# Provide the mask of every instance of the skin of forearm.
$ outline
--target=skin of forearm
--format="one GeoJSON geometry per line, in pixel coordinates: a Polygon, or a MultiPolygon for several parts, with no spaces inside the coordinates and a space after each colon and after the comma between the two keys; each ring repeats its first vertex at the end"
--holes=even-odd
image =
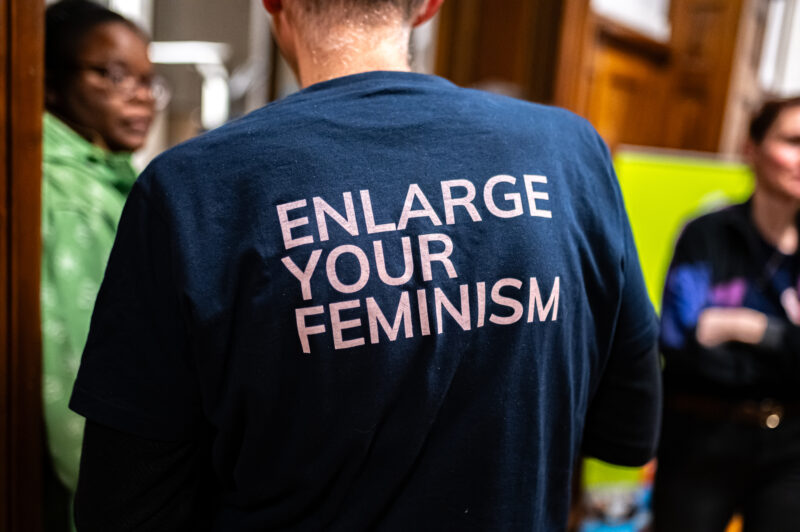
{"type": "Polygon", "coordinates": [[[697,341],[703,346],[708,348],[715,347],[726,342],[734,341],[754,345],[759,343],[762,339],[766,330],[768,320],[766,315],[758,311],[746,308],[727,308],[714,307],[703,310],[697,322],[696,335],[697,341]]]}

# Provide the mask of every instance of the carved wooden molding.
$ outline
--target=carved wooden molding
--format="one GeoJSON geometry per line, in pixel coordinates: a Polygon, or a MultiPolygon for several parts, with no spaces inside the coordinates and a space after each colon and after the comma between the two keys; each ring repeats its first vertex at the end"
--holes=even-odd
{"type": "Polygon", "coordinates": [[[656,40],[636,30],[609,18],[595,15],[596,29],[598,37],[607,41],[612,44],[617,46],[639,54],[648,56],[653,60],[661,62],[667,61],[672,53],[672,49],[671,44],[656,40]]]}

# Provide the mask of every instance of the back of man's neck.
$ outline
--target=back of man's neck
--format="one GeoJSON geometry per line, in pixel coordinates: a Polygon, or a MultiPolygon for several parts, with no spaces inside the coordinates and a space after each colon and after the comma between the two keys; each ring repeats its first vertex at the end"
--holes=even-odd
{"type": "Polygon", "coordinates": [[[298,50],[298,75],[301,86],[306,87],[324,81],[349,75],[378,70],[389,71],[410,71],[408,48],[410,30],[393,28],[366,31],[362,28],[344,29],[330,34],[323,43],[298,50]]]}

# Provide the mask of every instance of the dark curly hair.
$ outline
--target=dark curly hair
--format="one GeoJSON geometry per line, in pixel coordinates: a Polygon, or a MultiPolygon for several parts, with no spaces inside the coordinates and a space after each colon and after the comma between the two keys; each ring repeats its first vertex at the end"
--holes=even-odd
{"type": "Polygon", "coordinates": [[[120,15],[94,2],[87,0],[62,0],[47,7],[45,18],[45,86],[48,91],[62,92],[70,82],[77,72],[77,62],[87,36],[95,27],[108,23],[122,23],[138,34],[147,42],[147,37],[141,29],[132,22],[120,15]]]}
{"type": "Polygon", "coordinates": [[[791,97],[779,99],[774,99],[766,101],[752,117],[749,128],[749,134],[750,140],[756,144],[760,144],[765,138],[767,133],[780,114],[786,109],[800,106],[800,95],[791,97]]]}

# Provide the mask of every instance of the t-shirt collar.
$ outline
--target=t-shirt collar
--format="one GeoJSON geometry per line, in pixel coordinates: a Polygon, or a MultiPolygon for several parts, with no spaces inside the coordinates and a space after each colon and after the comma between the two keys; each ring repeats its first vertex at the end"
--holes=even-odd
{"type": "Polygon", "coordinates": [[[437,76],[409,71],[382,71],[370,71],[343,76],[316,83],[301,90],[296,94],[301,95],[316,92],[327,89],[354,85],[375,83],[396,82],[398,83],[408,81],[416,83],[425,82],[436,84],[452,84],[447,80],[437,76]]]}

